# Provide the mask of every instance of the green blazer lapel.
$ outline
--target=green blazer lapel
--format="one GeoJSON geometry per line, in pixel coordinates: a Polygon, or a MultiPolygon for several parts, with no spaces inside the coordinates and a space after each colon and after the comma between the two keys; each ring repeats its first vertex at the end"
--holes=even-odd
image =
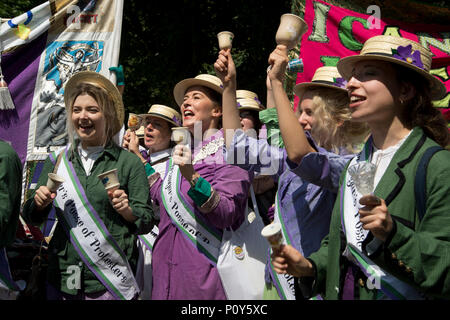
{"type": "Polygon", "coordinates": [[[421,128],[416,127],[404,143],[395,154],[386,171],[380,180],[374,192],[375,195],[385,200],[387,207],[391,202],[400,192],[405,182],[405,176],[402,170],[414,157],[423,145],[426,139],[426,137],[421,128]]]}

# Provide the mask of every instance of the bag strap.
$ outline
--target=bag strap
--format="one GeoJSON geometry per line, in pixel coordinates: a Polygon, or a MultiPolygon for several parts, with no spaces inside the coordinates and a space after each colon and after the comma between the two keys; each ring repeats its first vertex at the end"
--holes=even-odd
{"type": "Polygon", "coordinates": [[[259,215],[259,211],[254,191],[253,184],[250,184],[250,193],[253,206],[253,209],[257,215],[259,215]]]}
{"type": "Polygon", "coordinates": [[[437,152],[444,149],[439,146],[432,146],[426,150],[422,157],[416,170],[414,189],[415,194],[416,206],[418,210],[419,217],[419,221],[421,221],[425,215],[426,201],[426,180],[427,168],[430,160],[433,155],[437,152]]]}

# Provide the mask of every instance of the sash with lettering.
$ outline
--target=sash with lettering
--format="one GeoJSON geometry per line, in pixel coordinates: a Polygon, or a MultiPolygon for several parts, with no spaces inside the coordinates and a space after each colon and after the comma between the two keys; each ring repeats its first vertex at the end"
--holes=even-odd
{"type": "Polygon", "coordinates": [[[152,230],[148,233],[147,234],[139,235],[138,238],[142,245],[145,246],[151,253],[153,250],[153,246],[157,236],[159,232],[159,230],[157,226],[154,226],[152,230]]]}
{"type": "Polygon", "coordinates": [[[20,289],[13,279],[11,274],[9,265],[5,248],[0,248],[0,300],[15,299],[18,294],[20,289]]]}
{"type": "MultiPolygon", "coordinates": [[[[351,261],[360,268],[372,283],[367,285],[380,290],[379,295],[379,299],[387,299],[400,300],[411,299],[416,300],[423,299],[423,296],[414,288],[385,271],[368,258],[366,254],[362,252],[362,244],[368,234],[368,230],[363,229],[358,212],[361,207],[359,200],[362,196],[358,191],[353,180],[346,171],[344,179],[345,183],[341,186],[340,193],[341,224],[347,241],[347,246],[343,254],[351,261]]],[[[351,160],[349,166],[353,165],[359,161],[369,161],[372,153],[372,137],[370,137],[361,152],[351,160]]]]}
{"type": "MultiPolygon", "coordinates": [[[[270,247],[269,252],[269,256],[268,260],[270,264],[270,268],[269,270],[274,280],[274,284],[281,299],[284,300],[295,300],[295,293],[294,282],[295,280],[293,276],[288,274],[279,274],[275,271],[272,263],[270,257],[272,250],[270,247]]],[[[279,197],[277,191],[275,201],[275,207],[274,222],[280,223],[282,227],[283,243],[291,245],[292,244],[292,240],[287,229],[286,221],[282,215],[282,211],[280,209],[280,204],[279,197]]]]}
{"type": "Polygon", "coordinates": [[[58,169],[57,174],[63,177],[65,181],[58,190],[54,203],[61,210],[57,210],[58,217],[65,227],[71,242],[82,260],[98,279],[117,300],[129,300],[135,297],[139,293],[139,289],[130,266],[125,255],[111,235],[95,210],[89,202],[72,165],[68,158],[68,154],[69,146],[63,152],[62,160],[58,169]]]}
{"type": "Polygon", "coordinates": [[[172,158],[169,159],[169,168],[162,184],[161,194],[164,206],[172,222],[189,242],[207,258],[216,267],[221,245],[222,235],[221,231],[207,224],[190,204],[185,200],[180,188],[181,182],[181,175],[178,165],[173,165],[172,158]]]}

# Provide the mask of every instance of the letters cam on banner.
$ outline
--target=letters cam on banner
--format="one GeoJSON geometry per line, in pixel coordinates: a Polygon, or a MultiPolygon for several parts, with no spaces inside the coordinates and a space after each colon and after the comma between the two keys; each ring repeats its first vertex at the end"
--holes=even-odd
{"type": "Polygon", "coordinates": [[[0,138],[9,141],[18,154],[24,166],[24,190],[33,189],[44,160],[50,151],[56,151],[68,142],[66,130],[66,113],[63,96],[65,83],[76,72],[87,70],[101,73],[115,83],[115,74],[109,71],[109,67],[118,65],[123,7],[123,0],[50,0],[13,19],[1,19],[0,36],[1,66],[15,105],[15,110],[0,110],[0,138]]]}
{"type": "MultiPolygon", "coordinates": [[[[431,50],[433,56],[431,73],[441,80],[446,85],[447,93],[443,99],[434,102],[435,107],[439,108],[448,121],[450,117],[450,110],[449,106],[450,98],[450,26],[448,22],[450,7],[438,7],[418,1],[391,0],[381,1],[359,1],[356,5],[354,1],[342,0],[333,0],[334,5],[323,1],[315,0],[293,0],[293,11],[303,17],[309,27],[308,31],[302,38],[300,46],[300,56],[304,63],[304,71],[297,75],[296,83],[306,82],[311,80],[316,68],[326,65],[334,66],[341,57],[358,54],[365,40],[376,35],[389,35],[402,37],[414,40],[431,50]],[[440,24],[442,20],[446,24],[440,24]],[[352,8],[358,12],[348,9],[352,8]]],[[[298,105],[298,97],[295,97],[294,106],[298,105]]]]}

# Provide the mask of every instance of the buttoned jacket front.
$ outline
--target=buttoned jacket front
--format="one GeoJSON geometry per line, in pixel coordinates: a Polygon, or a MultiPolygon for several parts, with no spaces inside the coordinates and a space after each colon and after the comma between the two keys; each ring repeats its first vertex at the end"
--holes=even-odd
{"type": "MultiPolygon", "coordinates": [[[[450,298],[450,153],[446,151],[437,152],[430,160],[427,171],[425,196],[426,202],[426,212],[424,218],[420,221],[418,216],[414,192],[414,183],[417,165],[427,148],[438,145],[426,136],[421,128],[416,127],[394,156],[387,169],[374,191],[375,195],[385,200],[388,210],[394,221],[394,230],[381,248],[370,257],[376,264],[391,274],[413,286],[428,297],[450,298]]],[[[326,299],[340,299],[345,274],[346,258],[341,255],[347,243],[341,227],[340,206],[339,196],[334,206],[329,234],[323,241],[320,249],[308,257],[316,267],[314,293],[324,294],[326,299]]],[[[368,288],[366,279],[355,279],[359,284],[359,299],[377,299],[377,290],[368,288]]],[[[340,185],[342,186],[343,176],[341,174],[340,185]]]]}

